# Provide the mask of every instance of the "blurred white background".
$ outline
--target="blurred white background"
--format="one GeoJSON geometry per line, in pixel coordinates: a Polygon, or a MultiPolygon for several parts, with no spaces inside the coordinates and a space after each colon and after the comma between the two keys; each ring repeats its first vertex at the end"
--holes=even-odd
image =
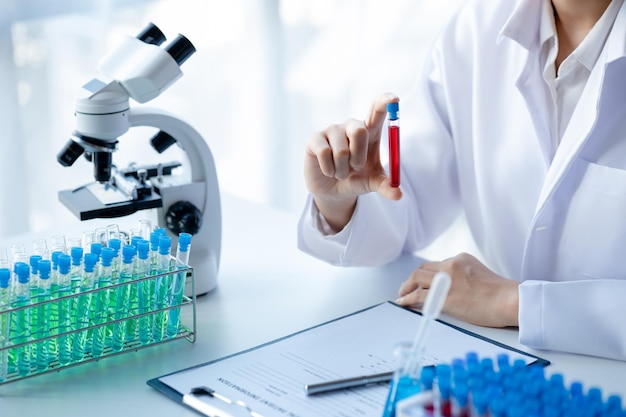
{"type": "MultiPolygon", "coordinates": [[[[301,169],[304,146],[311,132],[350,117],[364,118],[373,97],[390,90],[402,98],[409,95],[434,36],[456,8],[460,0],[24,0],[3,0],[0,4],[0,131],[2,147],[0,154],[0,233],[2,237],[51,229],[54,225],[79,221],[58,201],[57,192],[93,181],[92,167],[82,157],[69,169],[58,164],[55,157],[74,129],[74,94],[77,88],[95,76],[99,59],[128,35],[135,36],[149,22],[155,23],[170,40],[180,32],[190,39],[198,51],[181,66],[184,75],[170,89],[148,104],[175,113],[195,127],[204,137],[215,156],[221,191],[299,214],[306,196],[301,169]]],[[[143,163],[180,158],[174,149],[160,156],[149,147],[149,135],[137,128],[122,137],[113,162],[122,167],[132,161],[143,163]]],[[[471,248],[471,243],[459,227],[432,252],[447,254],[471,248]]],[[[401,114],[405,119],[416,115],[401,114]]]]}

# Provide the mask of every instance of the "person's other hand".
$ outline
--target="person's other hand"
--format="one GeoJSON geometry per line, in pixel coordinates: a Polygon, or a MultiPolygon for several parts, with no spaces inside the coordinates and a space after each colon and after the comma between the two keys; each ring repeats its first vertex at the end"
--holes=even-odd
{"type": "Polygon", "coordinates": [[[350,119],[341,124],[330,125],[325,129],[312,135],[307,143],[304,164],[304,174],[306,185],[320,211],[335,230],[341,230],[350,219],[358,196],[370,192],[378,192],[385,197],[394,200],[400,199],[402,194],[399,188],[393,188],[380,160],[380,147],[381,133],[387,115],[386,107],[388,103],[400,101],[394,94],[386,94],[377,98],[372,104],[368,117],[364,120],[350,119]]]}
{"type": "Polygon", "coordinates": [[[413,272],[407,280],[400,286],[398,304],[417,308],[421,308],[424,302],[434,275],[440,271],[448,272],[452,280],[450,289],[442,312],[473,324],[490,327],[518,326],[518,311],[519,307],[518,282],[504,278],[490,270],[473,256],[464,253],[440,262],[426,262],[413,272]]]}

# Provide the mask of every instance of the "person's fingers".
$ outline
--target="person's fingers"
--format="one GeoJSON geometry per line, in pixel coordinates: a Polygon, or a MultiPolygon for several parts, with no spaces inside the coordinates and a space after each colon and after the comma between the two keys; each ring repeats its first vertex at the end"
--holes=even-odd
{"type": "Polygon", "coordinates": [[[345,123],[345,129],[349,144],[350,157],[349,160],[350,167],[357,171],[361,169],[366,165],[368,154],[368,144],[369,134],[366,128],[364,121],[352,119],[345,123]]]}
{"type": "Polygon", "coordinates": [[[342,180],[347,178],[350,170],[349,159],[350,161],[350,153],[349,140],[346,134],[345,128],[341,125],[335,125],[328,127],[325,131],[327,140],[332,150],[332,156],[335,174],[334,172],[335,178],[342,180]]]}
{"type": "Polygon", "coordinates": [[[324,132],[317,132],[312,135],[307,144],[307,153],[311,156],[317,158],[318,164],[322,173],[328,177],[335,177],[335,167],[332,149],[324,132]]]}
{"type": "Polygon", "coordinates": [[[419,287],[412,291],[398,298],[395,302],[400,305],[405,306],[416,306],[421,307],[425,302],[426,298],[428,294],[428,289],[419,287]]]}
{"type": "Polygon", "coordinates": [[[437,271],[433,271],[420,266],[419,268],[415,269],[407,279],[401,285],[398,291],[399,297],[403,297],[413,292],[418,289],[428,289],[430,286],[433,278],[437,271]]]}
{"type": "Polygon", "coordinates": [[[380,138],[383,125],[385,121],[387,113],[387,104],[394,102],[399,102],[399,98],[395,95],[391,93],[386,93],[376,98],[372,103],[368,116],[365,121],[365,125],[369,133],[369,139],[371,143],[379,143],[381,138],[380,138]]]}
{"type": "Polygon", "coordinates": [[[391,179],[385,174],[380,174],[377,178],[373,179],[374,186],[376,191],[384,197],[390,200],[400,200],[403,194],[400,187],[391,187],[391,179]]]}

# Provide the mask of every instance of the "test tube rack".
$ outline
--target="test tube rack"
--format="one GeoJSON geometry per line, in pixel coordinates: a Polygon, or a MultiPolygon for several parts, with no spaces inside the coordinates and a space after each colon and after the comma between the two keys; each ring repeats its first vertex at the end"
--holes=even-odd
{"type": "Polygon", "coordinates": [[[195,343],[196,327],[196,314],[194,269],[189,266],[176,265],[176,260],[172,257],[171,263],[172,267],[170,271],[142,277],[129,282],[112,284],[102,288],[94,289],[27,305],[0,311],[0,322],[10,322],[12,315],[16,315],[21,311],[28,311],[34,315],[41,308],[47,305],[50,307],[56,303],[66,301],[77,303],[80,297],[89,296],[93,298],[97,297],[104,291],[112,292],[123,286],[158,284],[164,280],[171,280],[176,273],[180,279],[190,284],[192,290],[190,296],[183,295],[179,303],[172,303],[161,308],[154,305],[141,313],[136,309],[130,312],[122,318],[115,319],[114,314],[108,311],[104,321],[96,323],[90,319],[87,326],[76,328],[76,317],[72,318],[71,330],[58,332],[58,328],[51,328],[49,336],[38,338],[30,338],[26,341],[17,342],[9,337],[8,342],[0,347],[0,355],[18,354],[20,348],[30,352],[31,361],[27,371],[17,369],[9,369],[5,379],[0,382],[0,386],[17,381],[99,360],[104,358],[135,351],[180,339],[185,339],[192,343],[195,343]],[[180,314],[176,334],[167,335],[165,328],[168,320],[163,321],[163,328],[158,330],[163,332],[163,338],[151,336],[149,340],[139,341],[139,326],[135,326],[136,332],[133,337],[126,337],[120,349],[114,349],[111,345],[110,340],[106,343],[102,353],[96,356],[90,349],[93,335],[99,329],[105,330],[119,323],[133,321],[137,324],[143,317],[155,319],[163,313],[166,317],[172,311],[177,310],[181,312],[183,308],[187,311],[191,308],[191,323],[183,324],[183,318],[189,314],[180,314]],[[66,338],[73,340],[82,332],[86,332],[86,347],[83,359],[61,363],[58,357],[51,359],[46,367],[38,367],[34,354],[38,344],[45,343],[51,344],[66,338]]]}

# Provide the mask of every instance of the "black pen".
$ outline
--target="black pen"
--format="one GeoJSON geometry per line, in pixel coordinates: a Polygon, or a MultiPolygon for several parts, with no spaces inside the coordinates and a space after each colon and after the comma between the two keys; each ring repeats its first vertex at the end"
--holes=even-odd
{"type": "Polygon", "coordinates": [[[393,371],[387,371],[385,372],[360,376],[320,382],[305,385],[304,388],[306,395],[312,395],[336,390],[364,386],[370,384],[382,382],[387,382],[391,380],[393,376],[393,371]]]}

